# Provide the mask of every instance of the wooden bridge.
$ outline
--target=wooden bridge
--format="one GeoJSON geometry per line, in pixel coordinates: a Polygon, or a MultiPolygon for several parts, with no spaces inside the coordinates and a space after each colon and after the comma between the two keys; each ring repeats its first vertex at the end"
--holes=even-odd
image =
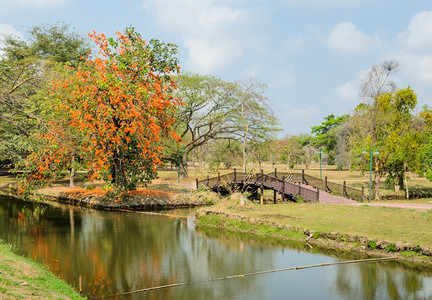
{"type": "Polygon", "coordinates": [[[251,191],[257,195],[260,191],[260,202],[263,203],[263,193],[264,189],[274,190],[273,202],[276,203],[276,194],[282,195],[282,198],[296,201],[300,198],[306,202],[319,202],[320,195],[331,193],[340,195],[343,197],[363,202],[364,200],[364,189],[360,190],[347,186],[345,181],[341,184],[329,182],[326,176],[324,180],[305,174],[303,169],[302,173],[278,172],[276,168],[273,173],[264,174],[263,171],[254,174],[248,173],[238,172],[234,168],[234,172],[210,178],[208,175],[206,179],[200,180],[196,179],[196,186],[197,190],[201,186],[206,186],[217,192],[231,192],[236,190],[247,191],[251,191]]]}

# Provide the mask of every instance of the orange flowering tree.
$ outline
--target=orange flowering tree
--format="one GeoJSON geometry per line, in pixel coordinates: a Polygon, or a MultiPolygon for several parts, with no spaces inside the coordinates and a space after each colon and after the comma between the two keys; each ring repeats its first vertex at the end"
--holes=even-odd
{"type": "Polygon", "coordinates": [[[99,50],[94,58],[89,59],[75,69],[69,68],[70,75],[53,83],[53,94],[58,104],[57,108],[65,117],[40,137],[56,147],[46,147],[42,152],[38,150],[37,166],[31,174],[33,179],[41,180],[51,176],[57,165],[70,165],[72,157],[78,156],[79,161],[87,163],[89,171],[89,179],[100,179],[113,184],[116,190],[125,191],[134,190],[139,182],[149,182],[157,176],[156,169],[161,162],[162,143],[169,139],[180,140],[172,130],[173,119],[172,112],[181,102],[172,97],[172,91],[177,88],[171,76],[179,70],[176,46],[153,39],[147,43],[133,28],[127,28],[124,34],[117,32],[115,38],[108,38],[104,35],[94,32],[89,35],[99,50]],[[73,156],[71,149],[76,152],[73,156]]]}

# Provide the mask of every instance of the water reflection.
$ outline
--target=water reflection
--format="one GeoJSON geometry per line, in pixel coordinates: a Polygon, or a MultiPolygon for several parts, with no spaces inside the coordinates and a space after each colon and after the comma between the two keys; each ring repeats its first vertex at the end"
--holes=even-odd
{"type": "Polygon", "coordinates": [[[338,268],[335,287],[339,295],[351,299],[389,299],[393,300],[400,299],[432,299],[432,289],[429,278],[421,277],[416,274],[407,272],[402,272],[390,266],[384,269],[380,268],[376,265],[362,265],[343,265],[338,268]],[[426,280],[429,284],[424,284],[426,280]]]}
{"type": "MultiPolygon", "coordinates": [[[[305,253],[317,251],[302,243],[282,243],[252,239],[248,236],[227,234],[206,230],[196,230],[191,219],[138,214],[104,212],[58,204],[41,204],[39,208],[35,204],[0,196],[0,238],[16,245],[18,252],[43,263],[76,288],[81,275],[83,292],[90,297],[100,297],[155,286],[179,282],[201,282],[176,288],[136,294],[121,299],[284,299],[288,298],[297,299],[431,299],[432,278],[403,270],[396,264],[369,264],[349,265],[270,274],[208,283],[207,279],[272,269],[328,262],[337,259],[314,253],[305,253]]],[[[189,214],[183,210],[180,214],[189,214]]]]}

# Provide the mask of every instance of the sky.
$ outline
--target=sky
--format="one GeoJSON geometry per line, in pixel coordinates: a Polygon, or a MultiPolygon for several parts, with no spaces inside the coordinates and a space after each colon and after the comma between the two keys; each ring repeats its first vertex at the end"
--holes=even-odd
{"type": "Polygon", "coordinates": [[[14,34],[25,39],[30,28],[38,25],[62,21],[79,33],[85,35],[93,30],[111,36],[131,25],[146,39],[156,38],[162,41],[178,44],[180,52],[180,64],[183,71],[213,75],[228,81],[247,81],[251,79],[267,84],[265,94],[276,116],[280,121],[281,137],[290,134],[311,133],[311,127],[321,124],[328,114],[342,115],[351,113],[362,100],[359,95],[362,78],[371,66],[380,64],[386,60],[396,60],[401,66],[393,78],[399,88],[405,88],[409,85],[418,95],[418,110],[425,104],[432,105],[432,0],[422,0],[242,0],[124,0],[120,1],[102,0],[0,0],[0,33],[14,34]]]}

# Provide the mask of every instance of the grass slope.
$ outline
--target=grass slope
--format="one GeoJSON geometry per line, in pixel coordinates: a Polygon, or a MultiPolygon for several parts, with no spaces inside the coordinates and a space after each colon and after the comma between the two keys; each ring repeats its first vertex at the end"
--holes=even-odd
{"type": "Polygon", "coordinates": [[[11,246],[0,241],[0,299],[83,299],[73,288],[38,264],[12,252],[11,246]]]}

